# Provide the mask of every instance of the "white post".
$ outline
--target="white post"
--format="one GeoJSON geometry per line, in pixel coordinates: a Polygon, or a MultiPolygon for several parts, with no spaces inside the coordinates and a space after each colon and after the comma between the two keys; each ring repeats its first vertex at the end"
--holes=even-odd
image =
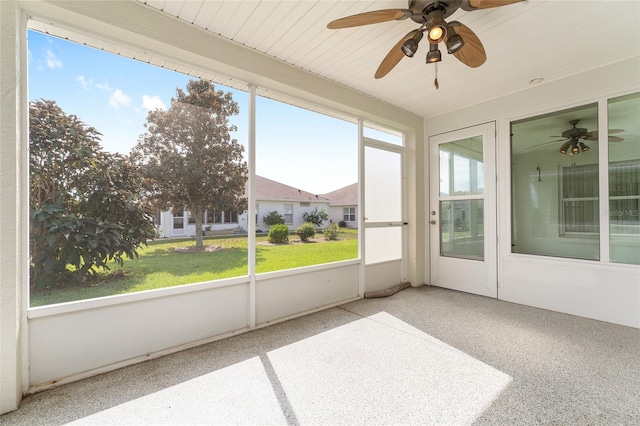
{"type": "Polygon", "coordinates": [[[255,212],[256,208],[255,189],[255,167],[256,163],[255,124],[255,113],[256,87],[253,85],[249,85],[249,99],[248,158],[248,167],[249,171],[248,182],[248,208],[247,221],[248,243],[248,271],[250,283],[249,284],[249,312],[248,325],[252,328],[256,326],[256,233],[255,212]]]}
{"type": "Polygon", "coordinates": [[[23,389],[22,352],[22,338],[21,329],[24,322],[23,292],[27,285],[26,280],[24,251],[26,247],[26,222],[28,218],[25,193],[27,185],[26,156],[23,131],[26,125],[26,119],[23,115],[23,87],[20,71],[26,69],[20,66],[25,57],[25,45],[22,35],[21,18],[15,1],[0,1],[0,26],[2,30],[0,41],[0,91],[2,102],[0,106],[0,204],[3,208],[3,212],[0,216],[0,225],[4,231],[0,246],[0,414],[17,409],[23,389]]]}

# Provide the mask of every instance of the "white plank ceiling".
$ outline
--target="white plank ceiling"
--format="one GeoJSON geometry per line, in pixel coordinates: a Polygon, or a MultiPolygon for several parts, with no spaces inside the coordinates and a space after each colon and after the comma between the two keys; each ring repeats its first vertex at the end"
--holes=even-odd
{"type": "Polygon", "coordinates": [[[529,88],[531,79],[544,78],[543,84],[591,69],[640,55],[640,0],[528,0],[507,6],[470,12],[459,10],[446,20],[458,20],[472,29],[484,44],[488,59],[481,67],[473,69],[461,63],[442,46],[442,61],[438,65],[439,91],[434,88],[434,64],[424,64],[428,43],[422,42],[414,58],[405,58],[384,78],[377,80],[373,77],[380,62],[399,39],[419,26],[410,19],[347,29],[331,30],[326,28],[327,23],[340,17],[378,9],[407,7],[407,0],[368,1],[286,0],[137,0],[155,9],[282,61],[428,118],[529,88]]]}

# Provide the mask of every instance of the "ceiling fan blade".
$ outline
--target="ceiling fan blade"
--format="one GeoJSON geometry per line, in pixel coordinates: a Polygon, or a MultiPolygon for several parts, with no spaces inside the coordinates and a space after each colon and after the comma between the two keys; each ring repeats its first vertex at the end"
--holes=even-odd
{"type": "Polygon", "coordinates": [[[464,41],[464,46],[453,54],[456,58],[466,65],[473,68],[481,66],[486,60],[486,53],[481,42],[475,33],[465,25],[456,21],[451,23],[455,28],[455,32],[461,36],[464,41]]]}
{"type": "Polygon", "coordinates": [[[468,2],[472,9],[485,9],[499,7],[512,4],[523,1],[524,0],[469,0],[468,2]]]}
{"type": "Polygon", "coordinates": [[[624,141],[624,138],[615,136],[609,136],[608,138],[609,142],[620,142],[624,141]]]}
{"type": "MultiPolygon", "coordinates": [[[[592,140],[597,140],[598,138],[599,133],[596,129],[595,131],[587,132],[585,139],[592,140]]],[[[617,133],[625,132],[624,131],[623,129],[608,129],[608,131],[609,135],[617,133]]]]}
{"type": "Polygon", "coordinates": [[[558,140],[547,142],[542,143],[535,145],[530,146],[525,148],[525,150],[527,150],[534,149],[539,147],[544,146],[551,144],[555,144],[559,142],[564,142],[565,140],[566,139],[562,139],[558,140]]]}
{"type": "Polygon", "coordinates": [[[399,63],[401,59],[405,56],[401,49],[402,44],[412,37],[419,31],[415,30],[410,32],[406,35],[397,43],[393,47],[388,53],[382,61],[379,66],[376,72],[374,78],[379,79],[385,76],[399,63]]]}
{"type": "Polygon", "coordinates": [[[330,22],[327,26],[328,29],[339,29],[366,25],[405,19],[411,16],[412,12],[407,9],[385,9],[383,10],[379,10],[362,13],[338,19],[330,22]]]}

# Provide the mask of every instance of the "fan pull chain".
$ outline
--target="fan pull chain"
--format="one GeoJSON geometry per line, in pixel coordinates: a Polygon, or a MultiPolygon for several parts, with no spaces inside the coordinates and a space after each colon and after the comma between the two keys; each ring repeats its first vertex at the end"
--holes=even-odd
{"type": "Polygon", "coordinates": [[[435,66],[435,74],[434,85],[437,91],[439,89],[438,76],[438,64],[436,61],[435,66]]]}

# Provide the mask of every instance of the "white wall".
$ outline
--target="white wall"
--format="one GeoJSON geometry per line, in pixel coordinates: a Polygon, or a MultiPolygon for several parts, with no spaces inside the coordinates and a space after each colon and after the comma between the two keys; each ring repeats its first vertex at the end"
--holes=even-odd
{"type": "MultiPolygon", "coordinates": [[[[249,289],[250,283],[248,276],[231,279],[117,296],[30,309],[29,331],[30,365],[29,383],[35,389],[72,381],[228,336],[251,329],[252,305],[249,289]]],[[[358,261],[347,261],[332,266],[322,265],[257,275],[255,306],[256,325],[272,323],[310,311],[332,306],[358,297],[358,261]]]]}
{"type": "Polygon", "coordinates": [[[248,280],[239,283],[235,280],[228,285],[221,283],[214,286],[199,285],[166,291],[156,291],[112,297],[97,303],[71,303],[64,307],[52,306],[32,309],[29,322],[30,336],[30,386],[46,385],[54,381],[62,381],[138,360],[148,359],[149,354],[159,353],[170,348],[176,348],[248,327],[248,280]]]}
{"type": "Polygon", "coordinates": [[[499,255],[499,298],[509,301],[640,328],[640,266],[612,264],[605,261],[587,261],[535,256],[511,254],[510,244],[511,238],[511,162],[509,150],[511,121],[586,104],[629,93],[640,91],[640,57],[635,57],[619,63],[608,65],[565,79],[544,84],[469,107],[464,110],[425,120],[426,135],[433,135],[489,121],[496,121],[498,125],[497,146],[498,175],[499,255]]]}
{"type": "Polygon", "coordinates": [[[344,220],[344,208],[351,207],[355,207],[355,215],[356,221],[345,221],[348,228],[358,228],[358,220],[359,210],[357,206],[332,206],[330,210],[330,218],[333,222],[338,223],[344,220]]]}

